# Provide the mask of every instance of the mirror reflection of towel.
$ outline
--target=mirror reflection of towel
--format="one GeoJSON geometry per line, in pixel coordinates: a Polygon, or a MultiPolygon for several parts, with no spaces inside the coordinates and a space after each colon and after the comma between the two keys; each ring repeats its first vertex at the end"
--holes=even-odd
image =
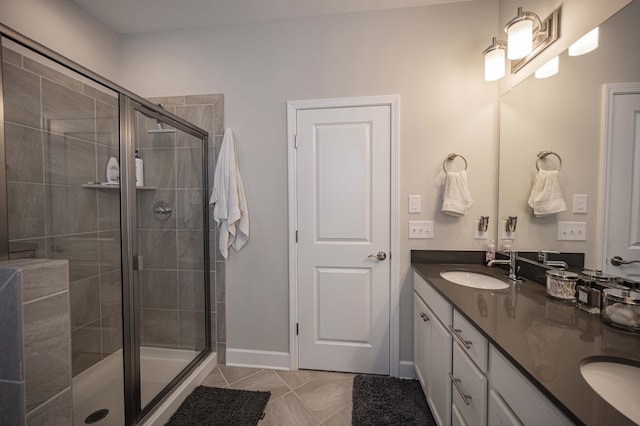
{"type": "Polygon", "coordinates": [[[442,208],[442,212],[449,215],[457,216],[466,214],[469,208],[474,202],[468,188],[466,171],[464,170],[457,172],[447,172],[444,190],[442,208]]]}
{"type": "Polygon", "coordinates": [[[536,216],[544,216],[559,213],[567,210],[566,204],[563,198],[559,180],[559,170],[539,170],[536,176],[529,198],[528,203],[533,209],[536,216]]]}

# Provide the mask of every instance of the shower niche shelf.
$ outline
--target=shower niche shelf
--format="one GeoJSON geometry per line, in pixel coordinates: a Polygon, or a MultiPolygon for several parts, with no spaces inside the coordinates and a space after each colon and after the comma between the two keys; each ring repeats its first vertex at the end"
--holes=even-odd
{"type": "MultiPolygon", "coordinates": [[[[120,189],[120,185],[118,184],[112,184],[102,183],[98,182],[100,183],[93,183],[81,184],[81,187],[85,188],[104,189],[120,189]]],[[[145,190],[154,190],[159,188],[152,186],[151,186],[136,186],[136,189],[145,190]]]]}

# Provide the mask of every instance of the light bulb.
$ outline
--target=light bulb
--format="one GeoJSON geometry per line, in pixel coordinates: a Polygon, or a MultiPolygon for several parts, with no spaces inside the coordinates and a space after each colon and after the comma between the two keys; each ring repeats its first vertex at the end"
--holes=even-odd
{"type": "Polygon", "coordinates": [[[485,54],[485,81],[494,81],[502,78],[505,74],[505,50],[499,47],[490,51],[485,54]]]}
{"type": "Polygon", "coordinates": [[[509,60],[515,60],[523,58],[532,52],[533,46],[533,21],[528,19],[524,19],[511,25],[507,31],[507,55],[509,60]]]}

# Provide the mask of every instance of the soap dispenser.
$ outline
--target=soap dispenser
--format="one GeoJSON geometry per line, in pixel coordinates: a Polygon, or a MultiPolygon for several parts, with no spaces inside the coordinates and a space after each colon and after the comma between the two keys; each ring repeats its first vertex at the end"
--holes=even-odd
{"type": "Polygon", "coordinates": [[[136,149],[135,152],[135,167],[136,187],[140,187],[144,186],[144,177],[143,160],[140,158],[138,149],[136,149]]]}
{"type": "Polygon", "coordinates": [[[119,166],[117,158],[111,156],[108,161],[106,168],[106,183],[112,185],[119,184],[120,178],[120,173],[119,166]]]}

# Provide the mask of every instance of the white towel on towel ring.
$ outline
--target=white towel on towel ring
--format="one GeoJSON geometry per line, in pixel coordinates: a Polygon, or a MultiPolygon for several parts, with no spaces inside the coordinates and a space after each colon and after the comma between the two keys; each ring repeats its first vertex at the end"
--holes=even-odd
{"type": "Polygon", "coordinates": [[[474,202],[469,190],[468,187],[466,171],[464,170],[457,172],[446,172],[446,178],[443,196],[442,211],[443,213],[454,216],[458,216],[466,214],[469,208],[474,202]]]}
{"type": "Polygon", "coordinates": [[[233,246],[236,251],[240,250],[249,240],[249,214],[242,179],[239,171],[237,153],[232,130],[228,127],[225,131],[221,148],[214,173],[214,182],[209,204],[213,206],[213,217],[218,225],[219,235],[219,250],[223,257],[227,260],[229,247],[233,246]]]}
{"type": "Polygon", "coordinates": [[[539,170],[537,174],[527,203],[532,207],[536,216],[544,216],[558,213],[568,210],[564,200],[559,180],[559,170],[539,170]]]}

